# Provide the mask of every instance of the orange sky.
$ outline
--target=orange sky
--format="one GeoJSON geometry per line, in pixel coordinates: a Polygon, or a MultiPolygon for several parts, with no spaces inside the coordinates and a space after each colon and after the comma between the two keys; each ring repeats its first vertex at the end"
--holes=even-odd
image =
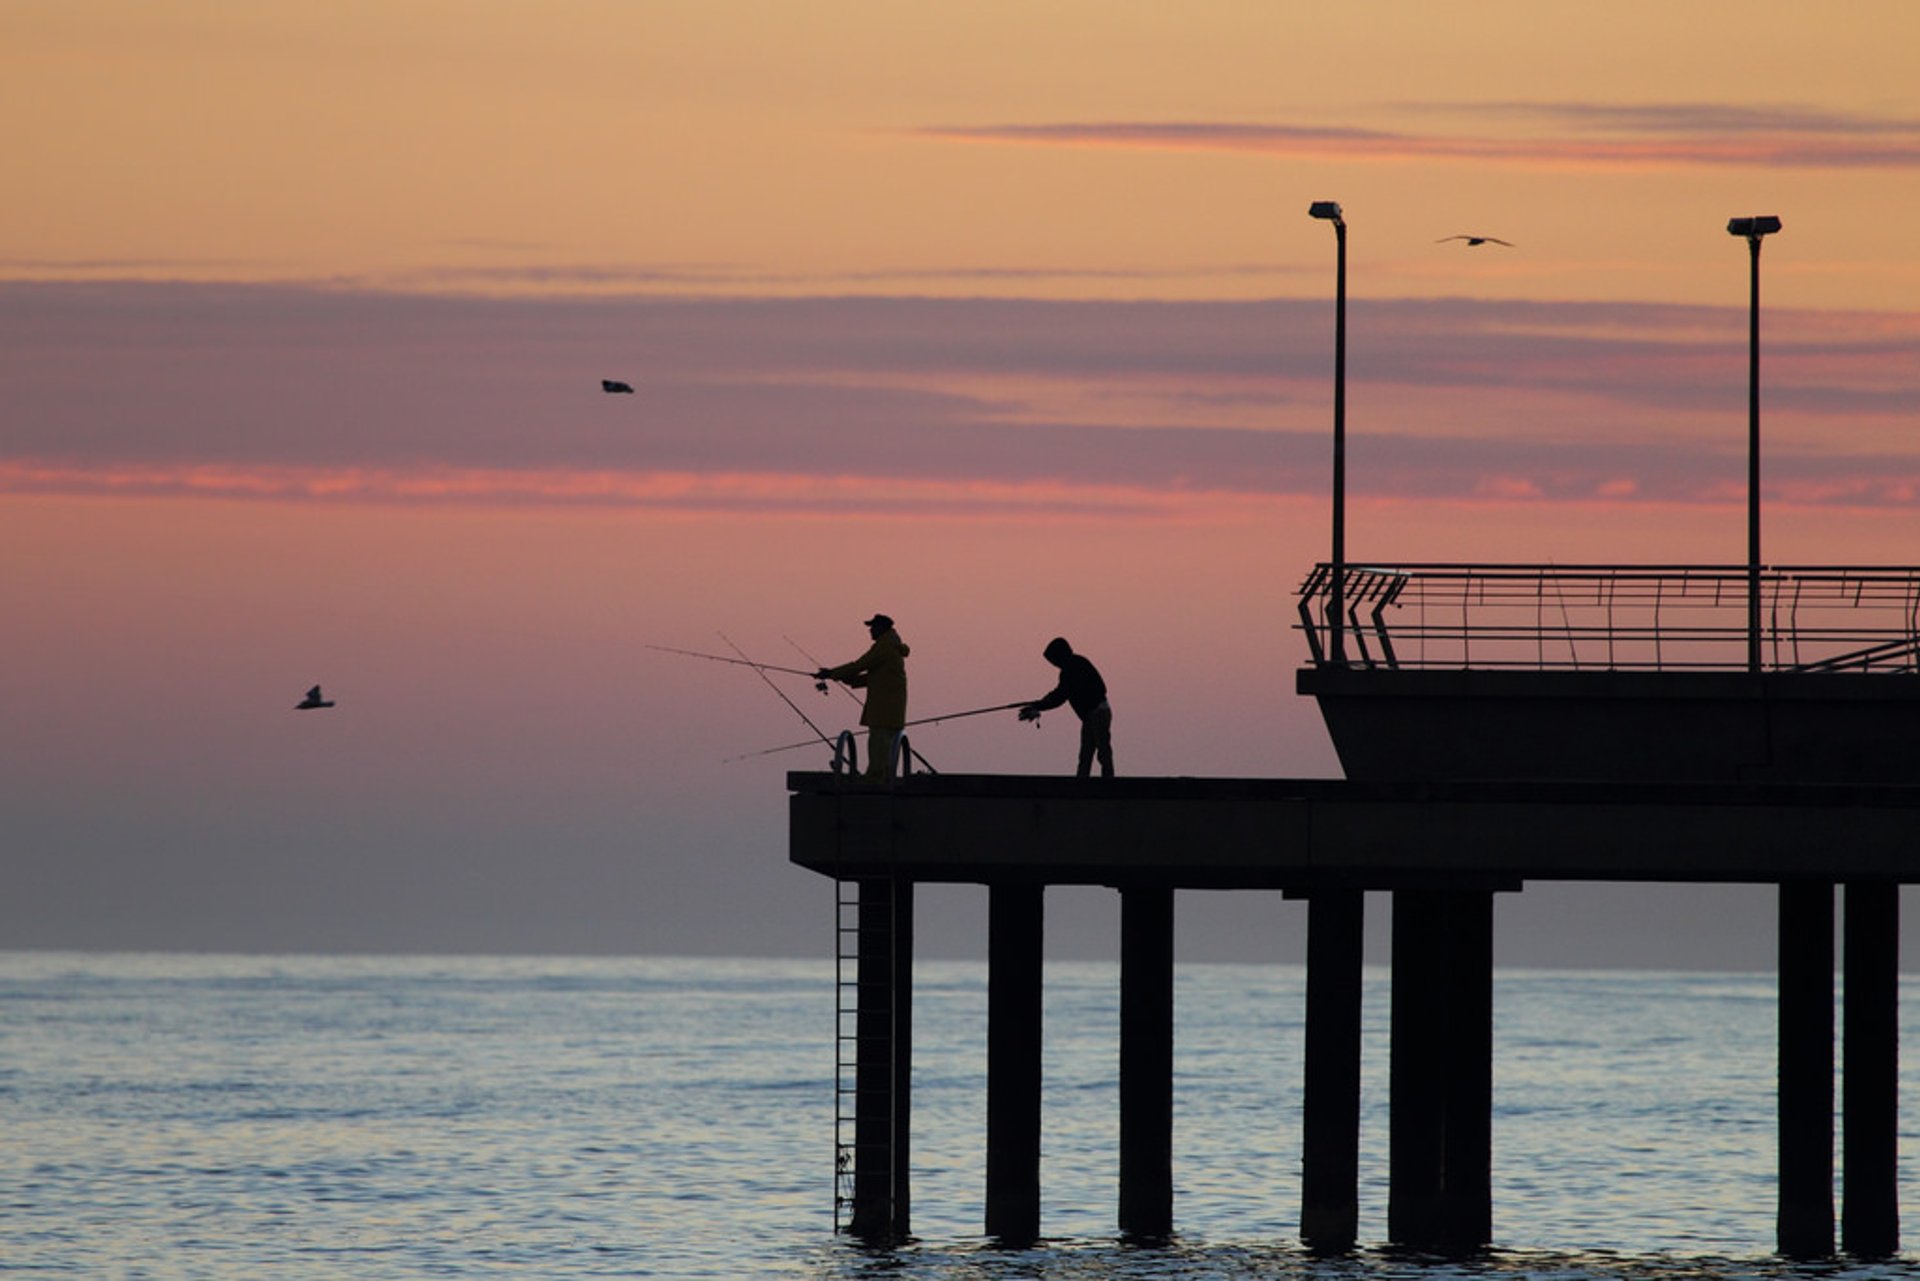
{"type": "Polygon", "coordinates": [[[302,7],[92,0],[15,0],[0,18],[0,149],[18,199],[0,210],[6,274],[373,280],[419,286],[498,286],[503,271],[558,272],[566,285],[792,293],[842,289],[1095,296],[1309,296],[1324,290],[1325,234],[1302,218],[1306,198],[1341,198],[1353,221],[1356,288],[1365,293],[1727,301],[1730,214],[1776,210],[1788,219],[1776,280],[1783,303],[1906,310],[1919,278],[1901,214],[1920,194],[1920,113],[1910,76],[1920,17],[1902,0],[1862,0],[1839,13],[1785,0],[1740,4],[1497,2],[1395,7],[984,2],[912,6],[862,2],[528,3],[405,0],[302,7]],[[1501,235],[1525,251],[1502,256],[1432,243],[1459,230],[1501,235]]]}
{"type": "MultiPolygon", "coordinates": [[[[1765,246],[1770,559],[1908,561],[1919,544],[1920,266],[1906,212],[1920,202],[1919,11],[1909,4],[1166,5],[1097,3],[394,2],[313,6],[17,0],[0,9],[0,165],[0,586],[14,603],[4,799],[37,886],[0,925],[27,942],[264,942],[244,924],[305,893],[326,901],[286,936],[308,945],[407,946],[434,875],[475,878],[433,944],[562,946],[581,899],[540,900],[530,848],[632,909],[589,930],[595,947],[696,948],[718,936],[697,904],[779,857],[783,757],[721,768],[718,759],[805,731],[750,679],[644,651],[645,641],[711,649],[716,627],[778,662],[789,634],[833,660],[852,656],[866,614],[887,609],[914,645],[916,713],[1042,693],[1044,640],[1063,631],[1110,670],[1123,770],[1157,773],[1331,773],[1314,712],[1291,695],[1291,588],[1324,547],[1333,238],[1308,201],[1340,199],[1352,228],[1352,553],[1375,559],[1741,559],[1747,249],[1723,230],[1729,215],[1777,212],[1786,229],[1765,246]],[[299,880],[351,849],[376,891],[299,880]],[[229,885],[156,924],[141,896],[229,885]],[[286,711],[316,679],[341,700],[327,720],[286,711]],[[1514,248],[1435,242],[1464,231],[1510,239],[1514,248]],[[604,376],[632,379],[633,398],[600,395],[604,376]]],[[[981,722],[942,728],[926,749],[945,768],[1059,769],[1071,752],[1070,724],[981,722]]],[[[810,940],[779,877],[752,891],[741,939],[810,940]]]]}

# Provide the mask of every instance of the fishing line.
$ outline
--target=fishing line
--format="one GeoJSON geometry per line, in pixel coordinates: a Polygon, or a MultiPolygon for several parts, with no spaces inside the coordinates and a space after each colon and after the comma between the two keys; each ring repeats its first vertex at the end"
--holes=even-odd
{"type": "Polygon", "coordinates": [[[744,652],[723,633],[717,631],[716,635],[739,655],[742,663],[752,668],[768,687],[801,718],[808,728],[812,730],[820,741],[834,751],[837,761],[839,753],[834,743],[797,704],[768,677],[762,665],[747,659],[744,652]]]}

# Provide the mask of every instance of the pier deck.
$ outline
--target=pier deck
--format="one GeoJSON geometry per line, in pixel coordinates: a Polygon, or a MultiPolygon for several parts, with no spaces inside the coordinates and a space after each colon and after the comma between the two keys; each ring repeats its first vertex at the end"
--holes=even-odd
{"type": "Polygon", "coordinates": [[[1105,780],[1001,775],[916,775],[877,789],[827,773],[790,773],[790,859],[809,870],[837,877],[900,876],[914,881],[984,883],[1013,879],[1055,884],[1152,884],[1171,888],[1308,889],[1323,883],[1387,890],[1433,879],[1772,882],[1794,879],[1920,881],[1920,787],[1894,785],[1525,781],[1372,782],[1320,779],[1127,778],[1105,780]]]}

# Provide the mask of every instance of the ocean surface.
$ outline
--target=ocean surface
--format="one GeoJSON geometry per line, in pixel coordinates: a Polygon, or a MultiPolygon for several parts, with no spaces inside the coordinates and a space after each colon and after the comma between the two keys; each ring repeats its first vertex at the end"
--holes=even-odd
{"type": "MultiPolygon", "coordinates": [[[[1387,972],[1368,971],[1360,1250],[1344,1259],[1316,1260],[1297,1246],[1303,978],[1300,968],[1182,964],[1177,976],[1175,1243],[1134,1249],[1115,1239],[1117,966],[1057,962],[1047,967],[1042,1247],[995,1250],[981,1236],[986,996],[983,964],[921,961],[916,977],[914,1243],[868,1251],[833,1233],[832,960],[422,958],[0,953],[0,1274],[8,1277],[336,1279],[542,1277],[784,1278],[985,1281],[1018,1278],[1527,1278],[1920,1276],[1920,1258],[1796,1267],[1773,1257],[1774,986],[1770,975],[1501,971],[1496,975],[1494,1250],[1472,1262],[1428,1262],[1385,1251],[1387,972]]],[[[1920,1243],[1914,1166],[1920,986],[1903,987],[1902,1219],[1920,1243]]]]}

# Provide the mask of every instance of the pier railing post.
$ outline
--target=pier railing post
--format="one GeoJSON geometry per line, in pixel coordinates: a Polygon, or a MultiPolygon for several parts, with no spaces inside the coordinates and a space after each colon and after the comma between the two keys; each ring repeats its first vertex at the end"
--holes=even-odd
{"type": "Polygon", "coordinates": [[[1899,1251],[1897,1168],[1898,1112],[1898,1020],[1899,884],[1891,881],[1847,882],[1844,892],[1842,1142],[1842,1248],[1859,1258],[1885,1258],[1899,1251]]]}
{"type": "Polygon", "coordinates": [[[1123,1235],[1139,1241],[1165,1240],[1172,1232],[1172,1145],[1174,1009],[1174,891],[1158,887],[1128,887],[1121,890],[1120,1057],[1120,1155],[1118,1225],[1123,1235]]]}
{"type": "Polygon", "coordinates": [[[1004,1246],[1026,1246],[1038,1240],[1040,1220],[1043,886],[1036,883],[996,883],[989,887],[988,1067],[985,1232],[1004,1246]]]}
{"type": "Polygon", "coordinates": [[[1821,881],[1782,882],[1779,893],[1778,1142],[1779,1181],[1778,1186],[1777,1242],[1780,1253],[1792,1258],[1825,1258],[1833,1253],[1834,954],[1833,883],[1821,881]]]}
{"type": "Polygon", "coordinates": [[[1303,1242],[1316,1251],[1346,1251],[1356,1244],[1358,1212],[1358,1145],[1361,1069],[1361,1008],[1363,893],[1358,889],[1316,889],[1309,894],[1303,1137],[1303,1175],[1300,1232],[1303,1242]]]}

